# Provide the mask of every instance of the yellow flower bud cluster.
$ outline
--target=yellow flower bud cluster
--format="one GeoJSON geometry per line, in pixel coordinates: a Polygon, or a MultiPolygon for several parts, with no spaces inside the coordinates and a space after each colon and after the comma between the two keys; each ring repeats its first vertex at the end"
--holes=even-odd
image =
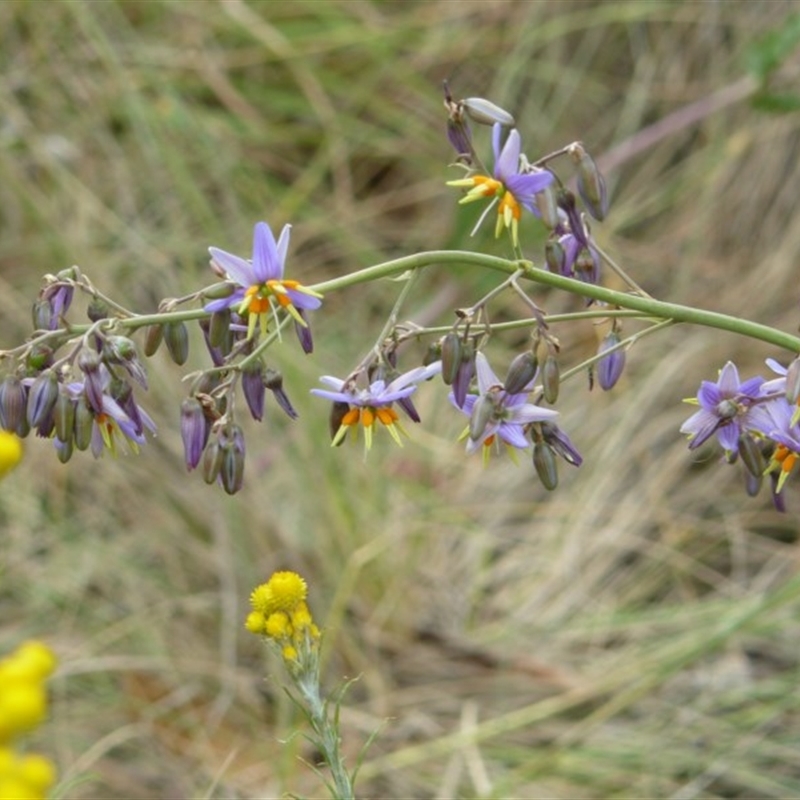
{"type": "Polygon", "coordinates": [[[250,632],[263,636],[277,644],[285,661],[290,664],[300,662],[304,656],[310,656],[317,651],[320,631],[314,623],[306,602],[307,586],[303,578],[293,572],[283,571],[274,573],[268,582],[257,587],[252,593],[250,599],[252,610],[247,617],[245,625],[250,632]]]}
{"type": "Polygon", "coordinates": [[[22,444],[20,439],[14,434],[0,429],[0,478],[4,476],[14,468],[22,458],[22,444]]]}
{"type": "Polygon", "coordinates": [[[17,737],[33,729],[44,720],[47,709],[47,697],[44,682],[55,668],[56,660],[51,650],[41,642],[29,641],[24,643],[13,653],[0,661],[0,800],[43,800],[56,778],[56,769],[49,759],[37,754],[19,754],[13,749],[12,744],[17,737]]]}

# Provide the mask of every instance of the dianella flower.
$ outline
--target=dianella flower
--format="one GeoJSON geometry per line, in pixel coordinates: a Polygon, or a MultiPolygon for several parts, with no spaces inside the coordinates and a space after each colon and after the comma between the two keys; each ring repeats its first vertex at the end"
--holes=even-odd
{"type": "MultiPolygon", "coordinates": [[[[493,126],[493,146],[495,163],[493,175],[476,174],[450,182],[446,185],[467,188],[468,192],[460,203],[467,203],[486,198],[494,198],[498,203],[498,212],[495,235],[499,236],[503,228],[510,229],[514,245],[518,246],[518,224],[523,208],[538,215],[534,196],[552,183],[554,176],[546,170],[529,171],[530,167],[521,172],[521,139],[517,129],[511,129],[505,142],[501,148],[502,125],[498,123],[493,126]]],[[[483,220],[487,210],[478,222],[477,228],[483,220]]]]}
{"type": "Polygon", "coordinates": [[[333,435],[332,446],[339,445],[350,429],[357,430],[359,425],[364,428],[365,444],[365,454],[372,446],[374,425],[376,421],[383,425],[398,445],[402,446],[401,433],[405,433],[393,404],[399,403],[415,392],[418,384],[441,372],[441,362],[437,361],[429,365],[413,369],[387,382],[383,378],[372,381],[367,387],[359,387],[357,375],[344,380],[324,375],[319,381],[331,389],[311,389],[312,394],[333,401],[341,411],[337,416],[339,424],[333,435]]]}
{"type": "Polygon", "coordinates": [[[800,426],[792,420],[794,409],[782,395],[757,406],[752,413],[751,419],[755,430],[760,432],[776,445],[765,473],[775,476],[775,493],[780,493],[786,480],[793,470],[800,456],[800,426]]]}
{"type": "Polygon", "coordinates": [[[469,426],[463,435],[467,437],[466,451],[471,454],[482,447],[484,460],[488,460],[491,447],[498,439],[511,448],[523,450],[529,448],[528,430],[532,424],[551,420],[558,416],[558,412],[528,402],[528,396],[534,385],[535,378],[520,390],[512,393],[507,391],[503,383],[492,370],[484,354],[478,352],[475,361],[478,389],[478,394],[467,394],[463,406],[459,406],[452,392],[449,397],[452,404],[470,418],[469,426]]]}
{"type": "MultiPolygon", "coordinates": [[[[215,264],[224,271],[237,286],[233,293],[227,297],[211,301],[205,307],[205,311],[216,312],[231,307],[243,318],[247,319],[247,338],[253,337],[257,324],[262,334],[266,332],[269,313],[275,315],[279,309],[285,310],[302,330],[309,327],[303,311],[318,309],[321,304],[321,295],[296,281],[284,278],[284,265],[288,248],[291,225],[285,225],[276,244],[271,230],[265,222],[258,222],[254,229],[252,260],[245,259],[214,247],[208,249],[215,264]]],[[[311,347],[310,336],[305,340],[301,335],[300,339],[307,353],[311,347]]]]}
{"type": "Polygon", "coordinates": [[[759,376],[740,382],[738,371],[735,365],[729,360],[720,372],[717,382],[703,381],[696,398],[687,399],[686,402],[699,405],[700,409],[682,424],[680,431],[689,435],[689,449],[696,449],[715,433],[721,446],[729,453],[736,453],[741,433],[754,427],[753,409],[757,404],[760,388],[765,380],[759,376]]]}

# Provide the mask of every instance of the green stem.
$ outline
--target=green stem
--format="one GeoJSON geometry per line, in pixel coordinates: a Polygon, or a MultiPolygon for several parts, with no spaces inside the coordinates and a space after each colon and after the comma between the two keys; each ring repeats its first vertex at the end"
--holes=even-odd
{"type": "Polygon", "coordinates": [[[362,283],[395,276],[409,269],[422,269],[436,265],[463,266],[490,269],[510,275],[520,268],[524,270],[522,279],[564,290],[574,294],[638,312],[651,317],[719,329],[765,342],[795,353],[800,353],[800,338],[771,327],[724,314],[662,301],[596,286],[534,267],[530,262],[520,262],[468,251],[431,251],[411,255],[366,268],[310,287],[324,294],[362,283]]]}

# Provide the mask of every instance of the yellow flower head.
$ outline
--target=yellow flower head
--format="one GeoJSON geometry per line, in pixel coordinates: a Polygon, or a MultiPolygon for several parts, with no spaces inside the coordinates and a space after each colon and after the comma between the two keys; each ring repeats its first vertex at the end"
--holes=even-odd
{"type": "Polygon", "coordinates": [[[2,477],[12,470],[19,462],[22,457],[22,445],[21,441],[16,435],[0,429],[0,477],[2,477]]]}
{"type": "Polygon", "coordinates": [[[255,611],[259,611],[267,617],[277,611],[291,612],[299,603],[304,601],[307,595],[307,584],[297,573],[286,571],[274,573],[268,582],[257,587],[251,594],[251,605],[255,611]]]}
{"type": "Polygon", "coordinates": [[[265,626],[265,632],[267,636],[279,640],[291,638],[293,631],[287,614],[281,610],[272,614],[267,618],[265,626]]]}

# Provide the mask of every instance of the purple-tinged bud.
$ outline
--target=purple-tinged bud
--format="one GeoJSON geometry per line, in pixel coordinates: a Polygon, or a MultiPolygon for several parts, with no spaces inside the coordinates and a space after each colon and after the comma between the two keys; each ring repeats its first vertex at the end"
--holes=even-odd
{"type": "Polygon", "coordinates": [[[518,394],[526,390],[535,377],[538,367],[538,361],[532,352],[528,350],[517,355],[512,361],[509,367],[504,383],[504,389],[509,394],[518,394]]]}
{"type": "Polygon", "coordinates": [[[144,426],[139,407],[135,400],[133,393],[133,389],[127,381],[114,377],[109,387],[109,393],[126,414],[134,425],[134,429],[137,435],[141,434],[144,430],[144,426]]]}
{"type": "Polygon", "coordinates": [[[747,469],[744,472],[746,493],[751,497],[757,496],[761,488],[763,481],[763,475],[755,476],[747,469]]]}
{"type": "Polygon", "coordinates": [[[181,404],[181,434],[184,447],[185,461],[188,470],[190,471],[197,467],[203,455],[204,449],[208,441],[210,427],[205,416],[204,409],[196,397],[184,398],[181,404]]]}
{"type": "Polygon", "coordinates": [[[311,330],[305,310],[297,307],[296,311],[303,321],[307,324],[303,325],[294,320],[295,333],[305,354],[311,354],[313,351],[313,339],[311,330]]]}
{"type": "Polygon", "coordinates": [[[557,463],[552,449],[543,442],[539,441],[534,443],[533,454],[533,464],[537,474],[543,486],[550,491],[554,490],[558,484],[558,476],[557,463]]]}
{"type": "Polygon", "coordinates": [[[88,402],[86,396],[80,396],[75,403],[74,438],[77,449],[84,452],[91,445],[94,425],[94,416],[88,402]]]}
{"type": "Polygon", "coordinates": [[[548,268],[551,272],[564,275],[569,275],[569,271],[566,263],[566,253],[564,248],[558,239],[552,238],[546,242],[545,249],[545,261],[548,268]]]}
{"type": "Polygon", "coordinates": [[[577,166],[577,181],[578,191],[589,213],[597,220],[602,220],[606,217],[608,210],[608,201],[606,185],[603,177],[600,173],[594,160],[586,151],[580,143],[576,143],[569,149],[570,155],[577,166]]]}
{"type": "Polygon", "coordinates": [[[243,431],[240,426],[232,423],[221,439],[221,449],[223,453],[219,476],[223,487],[227,494],[232,495],[238,492],[242,487],[245,462],[245,443],[243,431]]]}
{"type": "Polygon", "coordinates": [[[90,301],[87,307],[87,317],[93,322],[97,322],[100,320],[109,318],[109,308],[107,303],[100,298],[95,296],[90,301]]]}
{"type": "Polygon", "coordinates": [[[62,386],[59,392],[54,411],[55,432],[56,436],[62,443],[67,442],[72,442],[74,437],[76,409],[76,402],[62,386]]]}
{"type": "Polygon", "coordinates": [[[478,397],[473,406],[469,422],[469,438],[474,441],[479,441],[483,436],[486,428],[494,416],[497,408],[498,400],[498,395],[497,391],[490,391],[478,397]]]}
{"type": "MultiPolygon", "coordinates": [[[[345,418],[350,411],[350,407],[348,403],[339,401],[333,401],[329,415],[329,430],[332,441],[335,438],[345,418]]],[[[337,446],[341,446],[344,440],[345,435],[337,442],[337,446]]]]}
{"type": "Polygon", "coordinates": [[[17,376],[7,376],[0,384],[0,427],[9,432],[16,433],[27,427],[26,411],[27,403],[27,391],[17,376]]]}
{"type": "Polygon", "coordinates": [[[552,184],[551,184],[535,194],[535,198],[536,206],[540,213],[543,224],[550,230],[555,230],[560,223],[556,192],[552,184]]]}
{"type": "Polygon", "coordinates": [[[754,477],[760,478],[764,473],[766,466],[760,445],[754,438],[747,433],[742,433],[739,438],[738,443],[738,453],[748,472],[754,477]]]}
{"type": "MultiPolygon", "coordinates": [[[[291,419],[295,419],[299,416],[291,403],[283,387],[283,379],[282,375],[279,371],[272,368],[268,368],[264,371],[263,382],[266,388],[270,390],[279,406],[291,419]]],[[[344,403],[339,405],[345,405],[345,412],[349,408],[348,404],[344,403]]]]}
{"type": "Polygon", "coordinates": [[[594,249],[590,247],[585,247],[580,250],[573,266],[575,277],[584,282],[596,285],[599,283],[600,271],[600,261],[599,257],[594,249]]]}
{"type": "Polygon", "coordinates": [[[26,360],[26,366],[30,372],[36,373],[53,365],[53,351],[51,347],[45,344],[40,343],[33,346],[27,355],[26,360]]]}
{"type": "Polygon", "coordinates": [[[53,314],[51,303],[47,300],[39,298],[35,301],[32,307],[32,319],[34,330],[54,330],[57,324],[53,314]]]}
{"type": "Polygon", "coordinates": [[[443,337],[441,343],[442,379],[445,385],[451,385],[455,382],[458,372],[461,367],[463,350],[462,341],[458,334],[452,331],[443,337]]]}
{"type": "Polygon", "coordinates": [[[463,408],[475,370],[475,357],[474,346],[472,342],[464,342],[460,366],[453,384],[453,392],[454,398],[459,408],[463,408]]]}
{"type": "Polygon", "coordinates": [[[91,408],[96,413],[103,413],[103,391],[102,360],[100,354],[88,348],[83,348],[77,356],[77,365],[84,375],[84,390],[91,408]]]}
{"type": "Polygon", "coordinates": [[[552,405],[557,401],[560,385],[560,371],[558,362],[554,355],[551,353],[546,356],[542,370],[543,393],[545,401],[552,405]]]}
{"type": "Polygon", "coordinates": [[[457,154],[458,161],[469,166],[472,164],[472,155],[471,132],[467,122],[463,117],[457,120],[452,118],[448,119],[446,131],[448,139],[455,150],[457,154]]]}
{"type": "Polygon", "coordinates": [[[786,398],[790,405],[796,405],[800,396],[800,357],[796,357],[788,366],[786,376],[786,398]]]}
{"type": "Polygon", "coordinates": [[[585,229],[576,205],[574,194],[567,189],[561,188],[557,193],[557,200],[559,208],[563,210],[567,217],[570,231],[581,247],[588,247],[589,243],[585,229]]]}
{"type": "Polygon", "coordinates": [[[229,353],[232,346],[233,339],[230,328],[231,320],[231,312],[229,307],[221,310],[213,312],[210,317],[207,337],[209,346],[219,348],[225,356],[229,353]]]}
{"type": "Polygon", "coordinates": [[[556,425],[546,421],[534,426],[535,438],[540,439],[545,443],[558,455],[571,465],[577,467],[581,465],[583,460],[581,455],[567,435],[556,425]]]}
{"type": "Polygon", "coordinates": [[[48,427],[48,419],[52,420],[52,416],[59,394],[59,385],[55,373],[51,370],[46,370],[35,379],[29,388],[27,404],[27,420],[30,427],[39,429],[40,435],[46,435],[40,426],[48,427]]]}
{"type": "Polygon", "coordinates": [[[138,356],[135,344],[130,338],[122,336],[109,336],[104,343],[103,354],[109,362],[122,366],[134,380],[144,389],[148,390],[148,381],[146,371],[138,356]]]}
{"type": "Polygon", "coordinates": [[[66,464],[72,457],[74,446],[72,438],[67,439],[69,440],[63,441],[59,439],[55,439],[55,447],[58,460],[63,464],[66,464]]]}
{"type": "Polygon", "coordinates": [[[157,351],[163,340],[163,326],[159,324],[155,324],[147,327],[145,335],[143,351],[146,357],[152,357],[157,351]]]}
{"type": "Polygon", "coordinates": [[[188,330],[183,322],[170,322],[165,325],[164,335],[164,339],[171,357],[174,362],[179,365],[183,365],[188,358],[189,348],[188,330]]]}
{"type": "Polygon", "coordinates": [[[515,118],[509,113],[495,104],[483,98],[475,97],[465,99],[459,102],[471,119],[480,124],[489,125],[493,125],[496,123],[512,128],[515,124],[515,118]]]}
{"type": "MultiPolygon", "coordinates": [[[[624,349],[616,349],[603,356],[597,363],[597,376],[599,385],[604,391],[608,391],[616,384],[622,373],[625,365],[626,355],[624,349]]],[[[603,338],[598,350],[598,355],[601,355],[612,348],[616,347],[621,341],[616,331],[612,330],[603,338]]]]}
{"type": "MultiPolygon", "coordinates": [[[[50,329],[56,329],[62,316],[66,313],[70,306],[74,295],[74,286],[67,284],[61,284],[57,283],[45,288],[40,296],[49,302],[51,309],[52,315],[50,323],[50,329]]],[[[74,279],[65,275],[70,270],[64,270],[56,276],[68,280],[74,279]]]]}
{"type": "Polygon", "coordinates": [[[255,362],[247,365],[242,371],[241,376],[241,383],[244,396],[251,414],[255,420],[260,421],[263,419],[265,400],[265,394],[266,388],[264,384],[263,373],[264,367],[263,363],[260,359],[255,362]]]}

